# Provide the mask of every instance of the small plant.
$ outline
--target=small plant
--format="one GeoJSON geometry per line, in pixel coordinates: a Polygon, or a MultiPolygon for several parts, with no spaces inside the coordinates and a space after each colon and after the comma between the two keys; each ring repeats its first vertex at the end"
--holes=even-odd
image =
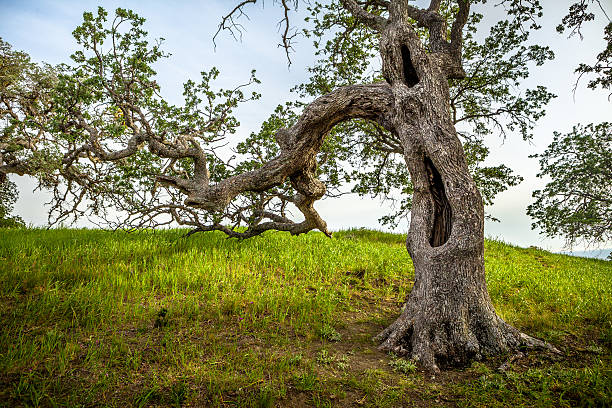
{"type": "Polygon", "coordinates": [[[152,388],[146,388],[140,393],[135,396],[133,405],[139,408],[144,408],[142,407],[150,406],[152,402],[160,400],[161,395],[157,386],[152,388]]]}
{"type": "Polygon", "coordinates": [[[189,389],[187,385],[183,380],[172,385],[170,392],[170,396],[172,403],[174,407],[182,407],[187,398],[189,394],[189,389]]]}
{"type": "Polygon", "coordinates": [[[323,364],[329,364],[335,361],[335,357],[329,354],[329,353],[326,349],[322,349],[318,354],[316,360],[318,363],[323,364]]]}
{"type": "Polygon", "coordinates": [[[159,328],[164,327],[168,325],[168,320],[167,315],[168,311],[166,308],[162,308],[158,313],[156,319],[154,323],[154,328],[159,328]]]}
{"type": "Polygon", "coordinates": [[[486,375],[491,373],[491,371],[487,365],[481,362],[473,362],[471,365],[470,369],[476,374],[482,375],[486,375]]]}
{"type": "Polygon", "coordinates": [[[417,369],[416,365],[413,361],[397,357],[393,354],[390,355],[392,359],[389,363],[393,370],[400,373],[407,374],[414,373],[417,369]]]}
{"type": "Polygon", "coordinates": [[[604,353],[604,349],[601,347],[595,344],[593,344],[587,347],[587,351],[588,351],[595,354],[602,354],[604,353]]]}
{"type": "Polygon", "coordinates": [[[300,364],[302,360],[302,354],[300,353],[290,357],[287,361],[290,366],[296,366],[300,364]]]}
{"type": "Polygon", "coordinates": [[[324,324],[319,330],[319,335],[321,339],[327,340],[332,342],[336,342],[340,341],[342,337],[340,333],[334,329],[331,325],[327,324],[324,324]]]}
{"type": "Polygon", "coordinates": [[[349,360],[347,356],[342,356],[341,358],[337,359],[336,364],[338,368],[342,370],[347,370],[345,369],[349,368],[349,360]]]}
{"type": "Polygon", "coordinates": [[[260,388],[259,394],[256,401],[256,406],[259,408],[269,408],[274,406],[274,404],[275,398],[273,393],[269,388],[265,387],[261,389],[260,388]]]}

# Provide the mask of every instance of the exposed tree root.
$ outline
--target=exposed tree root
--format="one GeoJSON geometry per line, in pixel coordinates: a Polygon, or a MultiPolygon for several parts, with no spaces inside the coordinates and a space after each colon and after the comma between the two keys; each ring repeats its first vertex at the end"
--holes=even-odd
{"type": "Polygon", "coordinates": [[[562,353],[551,344],[522,333],[502,320],[493,312],[485,313],[481,310],[474,314],[460,313],[446,314],[445,318],[440,318],[443,314],[410,313],[416,308],[407,306],[400,317],[373,339],[380,343],[379,349],[412,359],[428,372],[437,373],[442,368],[464,366],[475,360],[481,360],[487,357],[507,353],[517,353],[526,349],[537,349],[558,354],[562,353]]]}

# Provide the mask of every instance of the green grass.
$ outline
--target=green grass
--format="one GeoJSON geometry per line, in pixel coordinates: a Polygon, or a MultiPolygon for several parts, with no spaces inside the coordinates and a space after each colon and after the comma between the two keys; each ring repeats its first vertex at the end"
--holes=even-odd
{"type": "Polygon", "coordinates": [[[117,233],[94,230],[0,230],[0,406],[256,406],[457,406],[606,406],[612,403],[611,367],[612,345],[612,262],[570,257],[487,240],[485,257],[488,287],[498,313],[519,329],[552,342],[566,353],[560,360],[536,353],[515,361],[507,372],[496,371],[503,358],[431,378],[413,369],[412,363],[378,352],[370,338],[395,318],[412,285],[413,269],[401,235],[359,230],[339,232],[331,240],[316,232],[296,237],[283,233],[271,233],[244,241],[229,239],[218,233],[198,234],[184,240],[184,231],[117,233]]]}

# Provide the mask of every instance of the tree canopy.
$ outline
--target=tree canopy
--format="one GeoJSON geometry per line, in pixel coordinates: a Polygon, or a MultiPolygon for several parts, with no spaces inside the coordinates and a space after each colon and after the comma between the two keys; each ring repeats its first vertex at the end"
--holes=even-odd
{"type": "MultiPolygon", "coordinates": [[[[234,133],[240,122],[232,115],[237,104],[259,98],[252,86],[258,82],[254,75],[232,90],[213,90],[218,71],[216,67],[184,85],[185,103],[181,106],[170,105],[162,96],[152,66],[166,55],[161,40],[150,42],[143,28],[144,20],[131,11],[118,9],[110,22],[106,10],[84,14],[84,23],[73,32],[82,49],[72,55],[73,64],[54,67],[33,64],[25,54],[13,51],[4,43],[4,58],[20,58],[28,62],[20,65],[22,80],[11,83],[4,102],[4,140],[11,144],[28,139],[31,147],[21,145],[18,151],[3,150],[3,172],[36,175],[42,187],[53,191],[50,222],[61,222],[87,215],[102,220],[112,227],[141,228],[178,222],[201,230],[218,229],[227,224],[232,235],[249,237],[272,227],[303,232],[289,210],[296,207],[295,189],[288,181],[268,191],[240,194],[224,211],[212,213],[184,205],[185,189],[178,184],[195,176],[197,157],[205,158],[209,181],[214,182],[259,167],[280,153],[274,137],[277,129],[294,125],[307,102],[343,85],[384,81],[376,51],[381,35],[354,17],[339,0],[326,3],[312,2],[303,34],[314,41],[318,61],[309,69],[310,79],[294,88],[298,100],[279,106],[258,131],[239,144],[226,137],[234,133]],[[15,95],[37,93],[37,110],[26,111],[15,95]],[[218,147],[230,143],[235,153],[225,156],[218,147]],[[249,227],[248,234],[231,232],[240,225],[249,227]],[[152,139],[141,135],[144,128],[157,134],[152,139]]],[[[543,86],[521,90],[521,83],[529,74],[529,65],[541,65],[554,56],[548,47],[528,44],[528,26],[540,8],[521,10],[519,3],[508,2],[509,18],[494,24],[484,41],[476,41],[475,35],[483,16],[479,13],[470,14],[464,30],[463,51],[465,78],[450,80],[452,115],[463,143],[470,170],[487,204],[491,204],[496,194],[522,181],[506,164],[483,166],[489,152],[484,140],[492,135],[504,138],[513,133],[530,140],[535,122],[544,115],[546,103],[554,96],[543,86]]],[[[392,226],[410,213],[412,185],[403,161],[402,149],[396,137],[372,121],[357,119],[333,126],[317,156],[316,176],[326,185],[324,196],[332,197],[352,192],[394,201],[396,210],[380,220],[392,226]]],[[[222,20],[219,29],[236,29],[238,16],[251,2],[241,2],[222,20]]],[[[364,2],[364,9],[375,15],[388,16],[388,2],[364,2]]],[[[442,14],[450,27],[457,6],[442,1],[442,14]]],[[[292,36],[287,19],[282,41],[289,53],[292,36]]],[[[283,3],[285,11],[296,4],[283,3]]],[[[427,30],[420,29],[420,36],[428,36],[427,30]]]]}
{"type": "Polygon", "coordinates": [[[547,236],[564,236],[570,246],[578,241],[584,240],[589,243],[605,242],[612,238],[612,153],[612,124],[605,122],[600,124],[576,125],[570,133],[566,134],[555,132],[554,140],[539,157],[541,170],[540,176],[549,176],[552,180],[544,189],[534,192],[535,201],[528,209],[529,214],[536,220],[534,226],[539,227],[547,236]]]}

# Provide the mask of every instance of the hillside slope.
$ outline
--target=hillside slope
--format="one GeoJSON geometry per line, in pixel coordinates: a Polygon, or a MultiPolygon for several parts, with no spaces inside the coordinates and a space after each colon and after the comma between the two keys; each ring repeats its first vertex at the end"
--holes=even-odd
{"type": "Polygon", "coordinates": [[[489,290],[498,314],[523,331],[554,343],[565,355],[555,356],[539,353],[507,357],[446,372],[436,378],[426,377],[409,361],[378,352],[370,339],[396,317],[413,283],[413,269],[401,235],[361,230],[337,232],[331,240],[316,232],[294,238],[284,233],[271,233],[244,241],[230,240],[217,233],[197,234],[185,240],[179,230],[127,234],[95,230],[31,230],[0,230],[0,406],[324,406],[564,406],[612,404],[612,262],[549,253],[535,249],[524,249],[494,241],[486,241],[485,260],[489,290]],[[509,367],[504,372],[496,369],[504,363],[509,367]]]}

